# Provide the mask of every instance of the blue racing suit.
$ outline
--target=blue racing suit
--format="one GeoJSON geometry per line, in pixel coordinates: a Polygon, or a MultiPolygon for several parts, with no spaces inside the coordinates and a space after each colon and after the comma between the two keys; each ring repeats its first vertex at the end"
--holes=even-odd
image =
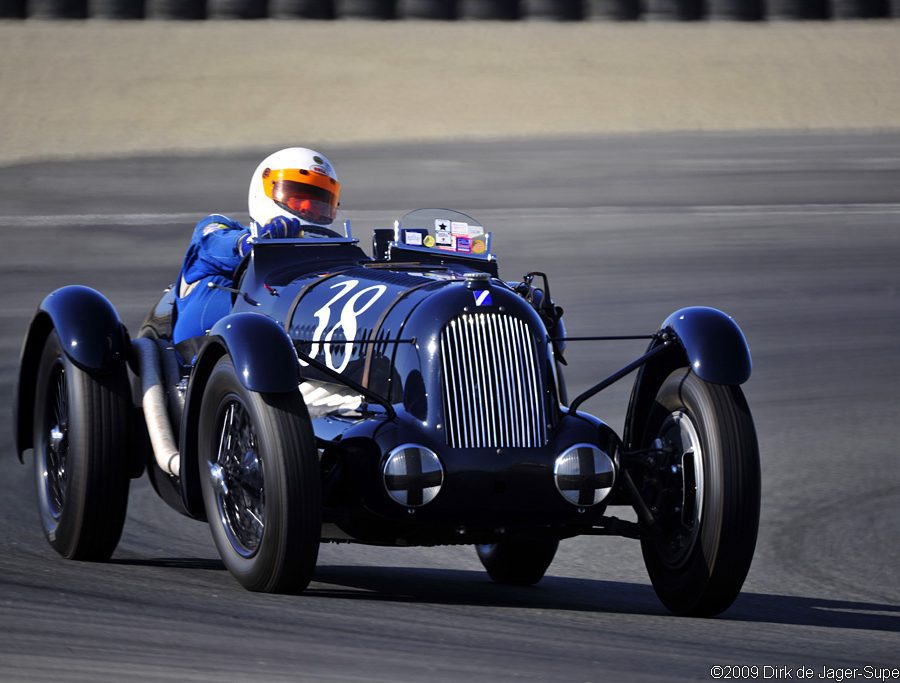
{"type": "Polygon", "coordinates": [[[172,340],[177,343],[189,338],[204,335],[218,320],[227,315],[231,308],[231,292],[210,288],[209,283],[231,287],[233,272],[249,249],[250,230],[240,223],[222,215],[214,214],[201,220],[195,227],[176,285],[176,318],[172,340]]]}
{"type": "MultiPolygon", "coordinates": [[[[195,228],[176,285],[176,318],[173,333],[173,340],[176,344],[186,339],[204,335],[220,319],[230,312],[232,295],[229,291],[209,287],[209,283],[233,288],[233,273],[251,247],[251,231],[239,222],[219,214],[213,214],[200,221],[195,228]]],[[[318,226],[304,225],[298,218],[278,216],[257,230],[257,238],[281,239],[303,237],[307,231],[320,235],[328,230],[318,226]]]]}

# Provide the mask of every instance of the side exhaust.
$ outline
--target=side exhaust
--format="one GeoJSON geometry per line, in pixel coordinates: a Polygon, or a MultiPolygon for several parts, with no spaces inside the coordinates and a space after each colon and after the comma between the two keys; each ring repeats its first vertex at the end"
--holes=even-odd
{"type": "Polygon", "coordinates": [[[159,354],[155,341],[145,337],[132,340],[132,345],[137,355],[142,387],[142,407],[156,462],[163,471],[177,477],[180,472],[180,456],[170,421],[168,417],[166,396],[162,383],[159,354]]]}

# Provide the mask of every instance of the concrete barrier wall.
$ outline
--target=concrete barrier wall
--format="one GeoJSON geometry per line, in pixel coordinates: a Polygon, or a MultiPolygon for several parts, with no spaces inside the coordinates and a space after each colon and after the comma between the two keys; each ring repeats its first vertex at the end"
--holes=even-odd
{"type": "Polygon", "coordinates": [[[563,21],[598,20],[659,20],[692,21],[709,19],[755,21],[766,19],[809,20],[882,18],[900,16],[900,0],[0,0],[0,18],[27,18],[82,19],[86,18],[129,19],[151,18],[185,20],[212,18],[233,19],[287,18],[324,20],[347,19],[395,20],[404,18],[448,21],[473,19],[484,20],[540,20],[563,21]]]}

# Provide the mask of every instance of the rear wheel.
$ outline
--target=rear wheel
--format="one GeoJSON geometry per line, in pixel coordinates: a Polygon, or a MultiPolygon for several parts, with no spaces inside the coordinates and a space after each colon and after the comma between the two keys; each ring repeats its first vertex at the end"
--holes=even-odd
{"type": "Polygon", "coordinates": [[[726,610],[738,596],[749,569],[756,544],[760,499],[759,453],[753,423],[740,387],[706,383],[685,367],[670,374],[661,386],[644,433],[643,446],[658,449],[654,464],[638,477],[643,498],[654,509],[658,519],[657,528],[644,534],[641,541],[645,564],[658,597],[670,610],[679,615],[710,616],[726,610]]]}
{"type": "Polygon", "coordinates": [[[538,583],[543,577],[553,560],[558,546],[558,541],[554,540],[539,539],[535,540],[510,540],[475,546],[478,556],[492,580],[499,584],[518,585],[532,585],[538,583]]]}
{"type": "Polygon", "coordinates": [[[43,530],[52,547],[64,557],[71,559],[101,561],[109,558],[118,544],[126,516],[129,485],[127,447],[127,429],[130,406],[124,367],[112,374],[94,375],[77,367],[63,354],[57,333],[53,330],[45,343],[37,378],[33,442],[38,504],[43,530]]]}
{"type": "Polygon", "coordinates": [[[274,593],[302,591],[310,581],[316,564],[321,528],[321,489],[318,460],[310,420],[299,391],[282,394],[263,394],[246,390],[239,380],[230,358],[225,355],[215,366],[206,387],[202,402],[199,428],[200,478],[206,513],[214,541],[225,565],[240,583],[249,590],[274,593]]]}

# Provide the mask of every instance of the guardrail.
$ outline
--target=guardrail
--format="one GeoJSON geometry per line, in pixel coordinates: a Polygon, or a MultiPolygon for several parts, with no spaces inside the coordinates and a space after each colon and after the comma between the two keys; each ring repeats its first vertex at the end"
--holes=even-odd
{"type": "Polygon", "coordinates": [[[407,18],[450,21],[471,19],[492,20],[546,20],[575,21],[596,19],[617,21],[646,20],[677,20],[686,21],[712,19],[755,21],[774,19],[820,20],[900,17],[900,0],[0,0],[0,18],[102,19],[161,19],[192,20],[209,18],[240,19],[283,18],[325,20],[346,19],[394,20],[407,18]]]}

